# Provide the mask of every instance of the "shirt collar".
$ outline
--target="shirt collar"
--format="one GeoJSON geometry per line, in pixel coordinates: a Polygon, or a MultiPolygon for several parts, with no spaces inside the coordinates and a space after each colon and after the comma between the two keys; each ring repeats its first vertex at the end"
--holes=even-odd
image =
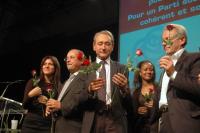
{"type": "Polygon", "coordinates": [[[78,75],[79,71],[78,71],[74,73],[70,73],[71,76],[72,74],[76,76],[78,75]]]}
{"type": "Polygon", "coordinates": [[[178,60],[184,51],[186,49],[183,48],[179,50],[171,56],[171,59],[174,60],[178,60]]]}
{"type": "MultiPolygon", "coordinates": [[[[106,60],[105,60],[108,65],[110,65],[110,60],[111,60],[109,56],[106,60]]],[[[96,58],[96,63],[100,63],[102,60],[97,57],[96,58]]]]}

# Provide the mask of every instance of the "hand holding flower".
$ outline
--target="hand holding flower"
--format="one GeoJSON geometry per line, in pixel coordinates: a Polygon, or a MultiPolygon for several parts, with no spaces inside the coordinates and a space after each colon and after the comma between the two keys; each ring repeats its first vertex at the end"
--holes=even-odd
{"type": "Polygon", "coordinates": [[[112,78],[112,81],[117,85],[122,88],[124,88],[128,85],[128,81],[127,77],[123,74],[119,73],[115,74],[114,74],[112,78]]]}
{"type": "Polygon", "coordinates": [[[160,68],[164,68],[165,69],[168,76],[170,76],[174,73],[175,69],[175,67],[174,67],[172,59],[171,60],[170,56],[163,56],[160,60],[159,64],[160,62],[160,68]]]}
{"type": "Polygon", "coordinates": [[[42,94],[42,91],[40,87],[36,87],[32,89],[28,94],[29,97],[33,97],[38,96],[42,94]]]}
{"type": "Polygon", "coordinates": [[[39,103],[41,103],[46,105],[46,104],[48,100],[48,98],[46,96],[42,95],[41,94],[38,98],[39,103]]]}
{"type": "Polygon", "coordinates": [[[150,104],[153,104],[152,100],[153,102],[154,90],[153,88],[149,88],[149,92],[145,93],[143,96],[145,101],[145,105],[150,106],[152,105],[150,104]],[[150,102],[150,103],[149,104],[149,102],[150,102]]]}
{"type": "Polygon", "coordinates": [[[57,100],[53,99],[49,99],[47,102],[46,106],[45,115],[46,116],[47,116],[52,112],[58,110],[62,109],[61,108],[61,102],[57,100]]]}
{"type": "Polygon", "coordinates": [[[88,90],[89,92],[94,91],[99,91],[97,90],[102,89],[105,83],[105,80],[103,78],[99,78],[94,80],[89,84],[88,90]]]}
{"type": "Polygon", "coordinates": [[[47,108],[48,107],[54,110],[58,110],[61,109],[61,102],[57,100],[53,99],[49,99],[47,102],[46,106],[47,104],[47,108]]]}
{"type": "Polygon", "coordinates": [[[142,106],[138,108],[138,114],[142,115],[147,113],[148,112],[148,108],[146,106],[142,106]]]}
{"type": "Polygon", "coordinates": [[[154,104],[153,99],[152,99],[149,101],[144,103],[145,106],[150,108],[153,107],[153,102],[154,104]]]}

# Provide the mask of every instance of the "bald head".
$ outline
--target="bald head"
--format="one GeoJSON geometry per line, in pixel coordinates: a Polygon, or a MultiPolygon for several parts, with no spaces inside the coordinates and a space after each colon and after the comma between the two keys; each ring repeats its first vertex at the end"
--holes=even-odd
{"type": "Polygon", "coordinates": [[[66,60],[66,64],[69,71],[71,73],[77,72],[80,68],[83,62],[84,58],[84,53],[80,50],[76,49],[72,49],[67,53],[66,60]]]}

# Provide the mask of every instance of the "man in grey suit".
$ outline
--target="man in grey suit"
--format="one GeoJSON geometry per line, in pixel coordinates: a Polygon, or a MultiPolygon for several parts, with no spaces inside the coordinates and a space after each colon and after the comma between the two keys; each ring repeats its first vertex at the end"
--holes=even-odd
{"type": "Polygon", "coordinates": [[[198,75],[200,72],[200,53],[187,53],[185,49],[184,49],[187,43],[187,38],[186,29],[182,25],[174,24],[169,24],[164,28],[162,36],[163,42],[163,47],[167,55],[160,59],[160,67],[165,70],[164,74],[162,77],[160,99],[159,104],[161,116],[160,121],[160,133],[199,133],[200,131],[200,84],[198,80],[198,75]]]}
{"type": "Polygon", "coordinates": [[[86,76],[79,72],[80,67],[83,63],[84,57],[84,53],[81,51],[77,49],[71,49],[67,54],[65,61],[66,61],[66,65],[70,73],[70,77],[69,78],[65,83],[59,95],[57,100],[53,99],[49,99],[47,103],[47,108],[46,113],[48,116],[51,112],[52,113],[55,119],[53,125],[53,131],[56,133],[65,133],[63,132],[72,133],[80,133],[82,124],[83,112],[82,100],[80,100],[80,96],[84,91],[84,87],[86,76]]]}
{"type": "Polygon", "coordinates": [[[93,73],[89,73],[88,78],[88,88],[89,94],[87,104],[87,109],[85,112],[84,116],[82,129],[82,133],[127,133],[127,111],[126,107],[130,105],[131,107],[130,92],[128,86],[128,74],[125,70],[125,66],[118,63],[112,60],[111,60],[110,56],[113,50],[114,46],[114,39],[112,33],[106,30],[99,32],[95,34],[93,42],[93,49],[96,53],[96,63],[103,63],[98,71],[93,73]]]}

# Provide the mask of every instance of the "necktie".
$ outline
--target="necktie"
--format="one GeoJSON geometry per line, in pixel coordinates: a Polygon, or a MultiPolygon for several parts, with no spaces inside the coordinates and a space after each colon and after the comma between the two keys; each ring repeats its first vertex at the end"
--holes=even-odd
{"type": "Polygon", "coordinates": [[[102,88],[98,90],[98,94],[99,100],[103,101],[104,103],[106,100],[106,71],[105,67],[106,61],[101,61],[100,64],[102,64],[102,67],[99,74],[99,77],[104,79],[105,80],[105,84],[104,84],[103,88],[102,88]]]}
{"type": "Polygon", "coordinates": [[[61,91],[58,97],[58,101],[60,101],[68,87],[73,79],[74,79],[75,75],[73,74],[71,74],[69,78],[66,82],[61,91]]]}

